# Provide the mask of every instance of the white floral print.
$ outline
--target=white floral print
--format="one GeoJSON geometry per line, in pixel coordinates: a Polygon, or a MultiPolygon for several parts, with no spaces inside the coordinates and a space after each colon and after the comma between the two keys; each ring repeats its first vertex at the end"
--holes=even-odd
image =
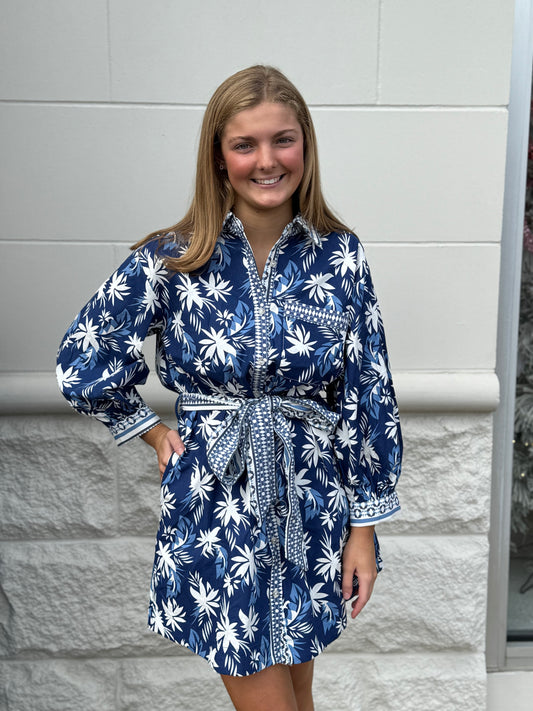
{"type": "MultiPolygon", "coordinates": [[[[186,446],[184,455],[170,460],[161,483],[161,518],[156,544],[150,596],[149,626],[152,630],[195,651],[221,673],[245,676],[277,663],[293,664],[310,660],[339,635],[347,621],[340,588],[342,550],[351,525],[374,524],[399,510],[395,487],[400,471],[402,442],[381,317],[363,250],[356,236],[349,233],[320,235],[299,216],[290,223],[272,250],[261,278],[240,221],[230,212],[225,221],[212,258],[198,274],[168,273],[161,259],[184,248],[171,232],[133,252],[74,319],[59,349],[57,374],[61,390],[75,408],[104,422],[120,445],[160,422],[135,389],[149,374],[141,349],[146,336],[157,335],[157,370],[162,384],[177,394],[177,426],[186,446]]],[[[376,566],[382,566],[376,537],[376,566]]]]}

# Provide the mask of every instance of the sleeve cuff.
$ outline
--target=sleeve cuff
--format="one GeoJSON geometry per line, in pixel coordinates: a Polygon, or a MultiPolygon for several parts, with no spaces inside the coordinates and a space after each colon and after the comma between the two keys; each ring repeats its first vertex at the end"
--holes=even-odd
{"type": "Polygon", "coordinates": [[[123,444],[130,440],[143,434],[154,427],[161,421],[158,415],[151,410],[147,405],[143,405],[134,412],[113,423],[109,428],[118,446],[123,444]]]}
{"type": "Polygon", "coordinates": [[[368,501],[355,501],[348,492],[348,496],[350,511],[350,526],[365,526],[372,525],[389,518],[396,514],[400,511],[400,506],[397,494],[394,492],[386,496],[382,497],[372,496],[368,501]]]}

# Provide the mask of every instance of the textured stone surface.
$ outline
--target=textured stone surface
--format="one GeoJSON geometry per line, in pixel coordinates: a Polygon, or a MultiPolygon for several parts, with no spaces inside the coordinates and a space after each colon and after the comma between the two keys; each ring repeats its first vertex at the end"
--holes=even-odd
{"type": "MultiPolygon", "coordinates": [[[[0,707],[8,711],[143,711],[154,709],[161,711],[190,711],[194,709],[209,709],[213,711],[230,711],[232,707],[220,680],[204,661],[190,656],[177,658],[104,660],[73,660],[6,662],[0,665],[0,707]]],[[[316,711],[441,711],[445,709],[460,709],[464,711],[482,711],[485,707],[485,671],[483,654],[436,653],[418,654],[328,654],[319,657],[316,662],[314,688],[316,711]]]]}
{"type": "Polygon", "coordinates": [[[314,688],[317,711],[468,711],[485,711],[486,681],[484,658],[482,654],[430,653],[418,655],[407,653],[395,655],[347,655],[327,654],[317,659],[314,688]]]}
{"type": "Polygon", "coordinates": [[[4,711],[119,711],[115,703],[117,687],[117,664],[107,660],[97,661],[92,660],[74,661],[58,660],[55,661],[0,663],[0,708],[4,711]]]}
{"type": "Polygon", "coordinates": [[[459,414],[455,415],[410,415],[402,418],[405,452],[398,488],[402,509],[401,514],[378,529],[387,533],[445,534],[450,533],[487,533],[489,525],[492,442],[492,415],[459,414]]]}
{"type": "MultiPolygon", "coordinates": [[[[1,512],[2,560],[0,575],[0,647],[4,659],[5,697],[0,702],[8,709],[104,709],[136,711],[147,708],[231,708],[215,673],[188,651],[146,630],[149,581],[159,506],[159,480],[153,452],[138,440],[118,449],[103,426],[80,417],[21,417],[0,420],[3,447],[1,512]],[[43,688],[43,701],[35,689],[43,688]]],[[[385,564],[372,599],[363,613],[317,663],[316,709],[373,709],[438,709],[437,701],[444,698],[447,708],[456,708],[457,699],[465,697],[461,708],[483,709],[484,679],[479,662],[484,644],[487,549],[488,484],[490,467],[491,417],[483,415],[410,416],[403,418],[406,458],[399,490],[404,514],[379,528],[385,564]]]]}
{"type": "Polygon", "coordinates": [[[179,652],[178,646],[169,644],[146,629],[149,580],[154,543],[147,539],[121,539],[114,541],[80,541],[73,543],[34,542],[5,545],[2,556],[1,581],[4,597],[4,622],[2,629],[8,654],[19,657],[39,655],[68,655],[72,656],[110,654],[120,656],[150,652],[154,653],[175,654],[179,652]]]}
{"type": "MultiPolygon", "coordinates": [[[[7,613],[3,628],[9,653],[17,656],[38,653],[80,655],[104,652],[122,656],[129,654],[181,654],[181,648],[145,630],[150,568],[154,545],[150,539],[120,539],[115,541],[63,543],[35,542],[6,545],[3,556],[2,581],[7,613]]],[[[463,649],[478,650],[483,646],[485,615],[486,544],[485,538],[463,537],[393,537],[383,542],[387,568],[380,576],[374,596],[359,620],[352,622],[335,646],[338,651],[366,650],[376,652],[382,651],[463,649]]]]}
{"type": "MultiPolygon", "coordinates": [[[[101,424],[79,417],[60,417],[2,418],[0,424],[2,435],[2,496],[0,500],[0,534],[3,538],[36,537],[74,537],[84,535],[114,534],[154,536],[159,512],[159,482],[157,468],[152,450],[139,440],[117,448],[107,431],[101,424]]],[[[403,472],[398,488],[402,505],[402,514],[384,525],[380,529],[387,533],[479,533],[488,531],[492,421],[491,415],[411,415],[402,417],[405,445],[403,472]]]]}
{"type": "Polygon", "coordinates": [[[188,653],[187,657],[170,659],[162,658],[156,660],[150,659],[126,660],[121,664],[120,691],[118,702],[118,709],[130,711],[146,711],[151,708],[160,711],[187,711],[209,709],[209,711],[231,711],[233,707],[219,677],[204,661],[188,653]]]}
{"type": "MultiPolygon", "coordinates": [[[[119,528],[122,535],[141,535],[155,537],[158,524],[160,493],[160,478],[157,463],[153,449],[140,440],[130,442],[119,448],[118,457],[117,476],[119,496],[119,528]]],[[[176,425],[169,422],[169,426],[176,425]]]]}
{"type": "Polygon", "coordinates": [[[34,538],[74,538],[84,536],[114,535],[116,531],[117,513],[115,474],[115,446],[106,430],[101,424],[85,418],[68,416],[62,417],[4,417],[0,419],[1,451],[0,463],[1,479],[0,516],[0,537],[5,539],[34,538]]]}
{"type": "Polygon", "coordinates": [[[354,651],[389,652],[455,649],[481,652],[484,647],[488,543],[484,537],[394,537],[383,539],[383,553],[386,567],[378,577],[372,598],[356,621],[350,619],[345,631],[332,647],[336,651],[354,651]]]}
{"type": "MultiPolygon", "coordinates": [[[[421,534],[488,533],[489,520],[492,432],[492,415],[453,414],[445,416],[425,415],[409,415],[402,418],[405,449],[403,472],[398,487],[402,509],[401,515],[382,525],[379,530],[386,534],[409,533],[421,534]]],[[[159,492],[156,466],[152,451],[141,442],[133,442],[119,449],[119,482],[120,530],[127,535],[154,535],[157,524],[159,492]]]]}

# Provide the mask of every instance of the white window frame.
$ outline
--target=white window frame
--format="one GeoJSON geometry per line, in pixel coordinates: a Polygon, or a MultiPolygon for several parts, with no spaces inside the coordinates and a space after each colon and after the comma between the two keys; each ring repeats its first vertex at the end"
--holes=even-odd
{"type": "Polygon", "coordinates": [[[533,54],[533,0],[516,0],[508,123],[508,132],[501,251],[497,357],[497,372],[500,383],[500,405],[494,416],[492,502],[491,506],[490,549],[487,614],[487,642],[486,655],[488,671],[524,669],[533,670],[533,643],[507,643],[507,620],[513,443],[518,330],[525,194],[533,54]]]}

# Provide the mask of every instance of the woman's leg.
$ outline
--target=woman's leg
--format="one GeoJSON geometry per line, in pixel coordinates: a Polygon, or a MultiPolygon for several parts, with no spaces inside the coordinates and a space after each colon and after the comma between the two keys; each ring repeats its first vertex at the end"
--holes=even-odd
{"type": "Polygon", "coordinates": [[[232,701],[236,711],[313,711],[313,705],[311,693],[312,673],[313,662],[291,666],[275,665],[246,677],[221,676],[232,701]]]}
{"type": "Polygon", "coordinates": [[[296,699],[298,711],[314,711],[312,692],[312,687],[314,664],[314,660],[308,662],[294,665],[289,667],[296,699]]]}

